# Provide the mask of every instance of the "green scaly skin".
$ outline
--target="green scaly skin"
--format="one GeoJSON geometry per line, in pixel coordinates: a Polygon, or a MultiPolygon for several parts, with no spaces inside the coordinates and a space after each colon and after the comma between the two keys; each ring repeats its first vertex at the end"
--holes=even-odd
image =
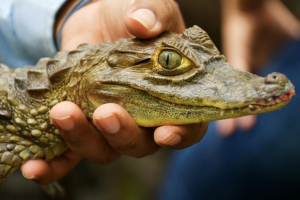
{"type": "Polygon", "coordinates": [[[130,113],[138,125],[148,127],[170,124],[176,125],[223,119],[263,113],[279,109],[286,105],[294,94],[294,87],[284,74],[273,73],[264,78],[231,67],[217,49],[206,33],[200,27],[195,26],[185,30],[184,34],[166,33],[150,40],[128,39],[121,39],[115,42],[109,42],[96,46],[85,44],[70,52],[59,52],[53,59],[47,58],[41,59],[36,66],[13,70],[4,65],[0,65],[0,183],[14,170],[18,168],[24,161],[33,158],[43,158],[48,161],[64,152],[68,148],[57,130],[51,123],[49,116],[50,109],[56,104],[65,100],[75,102],[82,110],[88,119],[92,121],[92,114],[99,105],[110,102],[120,104],[130,113]]]}

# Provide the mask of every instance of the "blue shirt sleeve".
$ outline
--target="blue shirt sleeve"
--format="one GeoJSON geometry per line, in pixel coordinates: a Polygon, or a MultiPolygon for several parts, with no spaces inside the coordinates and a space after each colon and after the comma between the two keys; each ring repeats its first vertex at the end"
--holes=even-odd
{"type": "Polygon", "coordinates": [[[0,3],[0,62],[8,65],[13,68],[22,67],[25,65],[30,65],[35,64],[38,59],[42,57],[53,57],[57,51],[54,39],[54,34],[55,18],[58,11],[66,0],[45,0],[41,1],[33,0],[7,0],[0,3]]]}

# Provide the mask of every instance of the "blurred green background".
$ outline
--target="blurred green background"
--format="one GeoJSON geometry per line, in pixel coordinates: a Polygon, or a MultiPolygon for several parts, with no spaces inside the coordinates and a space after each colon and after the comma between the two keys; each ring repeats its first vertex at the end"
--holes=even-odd
{"type": "MultiPolygon", "coordinates": [[[[154,199],[162,183],[168,160],[172,152],[171,150],[162,149],[157,154],[140,159],[136,159],[127,157],[123,157],[114,163],[104,166],[99,165],[83,161],[67,176],[60,181],[66,189],[68,195],[68,199],[73,200],[139,200],[150,200],[154,199]]],[[[197,25],[206,30],[219,49],[221,49],[220,34],[220,0],[177,0],[180,6],[187,27],[197,25]]],[[[22,177],[20,170],[9,177],[0,188],[0,200],[46,200],[51,198],[47,196],[37,184],[22,177]]],[[[284,0],[283,2],[293,11],[298,18],[300,18],[300,0],[284,0]]]]}

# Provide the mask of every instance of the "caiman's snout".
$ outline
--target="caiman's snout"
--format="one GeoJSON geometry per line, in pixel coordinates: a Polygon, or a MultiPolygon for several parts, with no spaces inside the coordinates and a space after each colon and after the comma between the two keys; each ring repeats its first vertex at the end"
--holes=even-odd
{"type": "Polygon", "coordinates": [[[288,78],[283,74],[276,72],[274,72],[266,76],[265,80],[265,84],[275,84],[283,88],[283,90],[282,90],[284,94],[282,96],[282,93],[280,98],[282,98],[285,100],[289,99],[293,96],[295,95],[295,91],[294,86],[288,78]]]}
{"type": "Polygon", "coordinates": [[[276,72],[274,72],[266,76],[265,81],[266,84],[270,83],[273,84],[279,84],[283,86],[285,86],[289,81],[289,79],[283,74],[276,72]]]}

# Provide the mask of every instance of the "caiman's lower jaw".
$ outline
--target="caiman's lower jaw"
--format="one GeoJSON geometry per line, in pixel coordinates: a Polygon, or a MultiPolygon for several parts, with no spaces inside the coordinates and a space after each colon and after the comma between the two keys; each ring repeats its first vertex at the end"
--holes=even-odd
{"type": "MultiPolygon", "coordinates": [[[[257,114],[266,112],[278,109],[286,105],[291,99],[295,94],[294,86],[293,88],[292,86],[288,92],[280,96],[269,97],[268,99],[262,99],[256,102],[243,107],[228,109],[229,110],[220,109],[220,112],[222,116],[226,111],[231,110],[229,111],[233,114],[241,110],[249,110],[254,113],[252,113],[253,114],[257,114]]],[[[249,115],[251,115],[251,114],[250,112],[249,115]]]]}

